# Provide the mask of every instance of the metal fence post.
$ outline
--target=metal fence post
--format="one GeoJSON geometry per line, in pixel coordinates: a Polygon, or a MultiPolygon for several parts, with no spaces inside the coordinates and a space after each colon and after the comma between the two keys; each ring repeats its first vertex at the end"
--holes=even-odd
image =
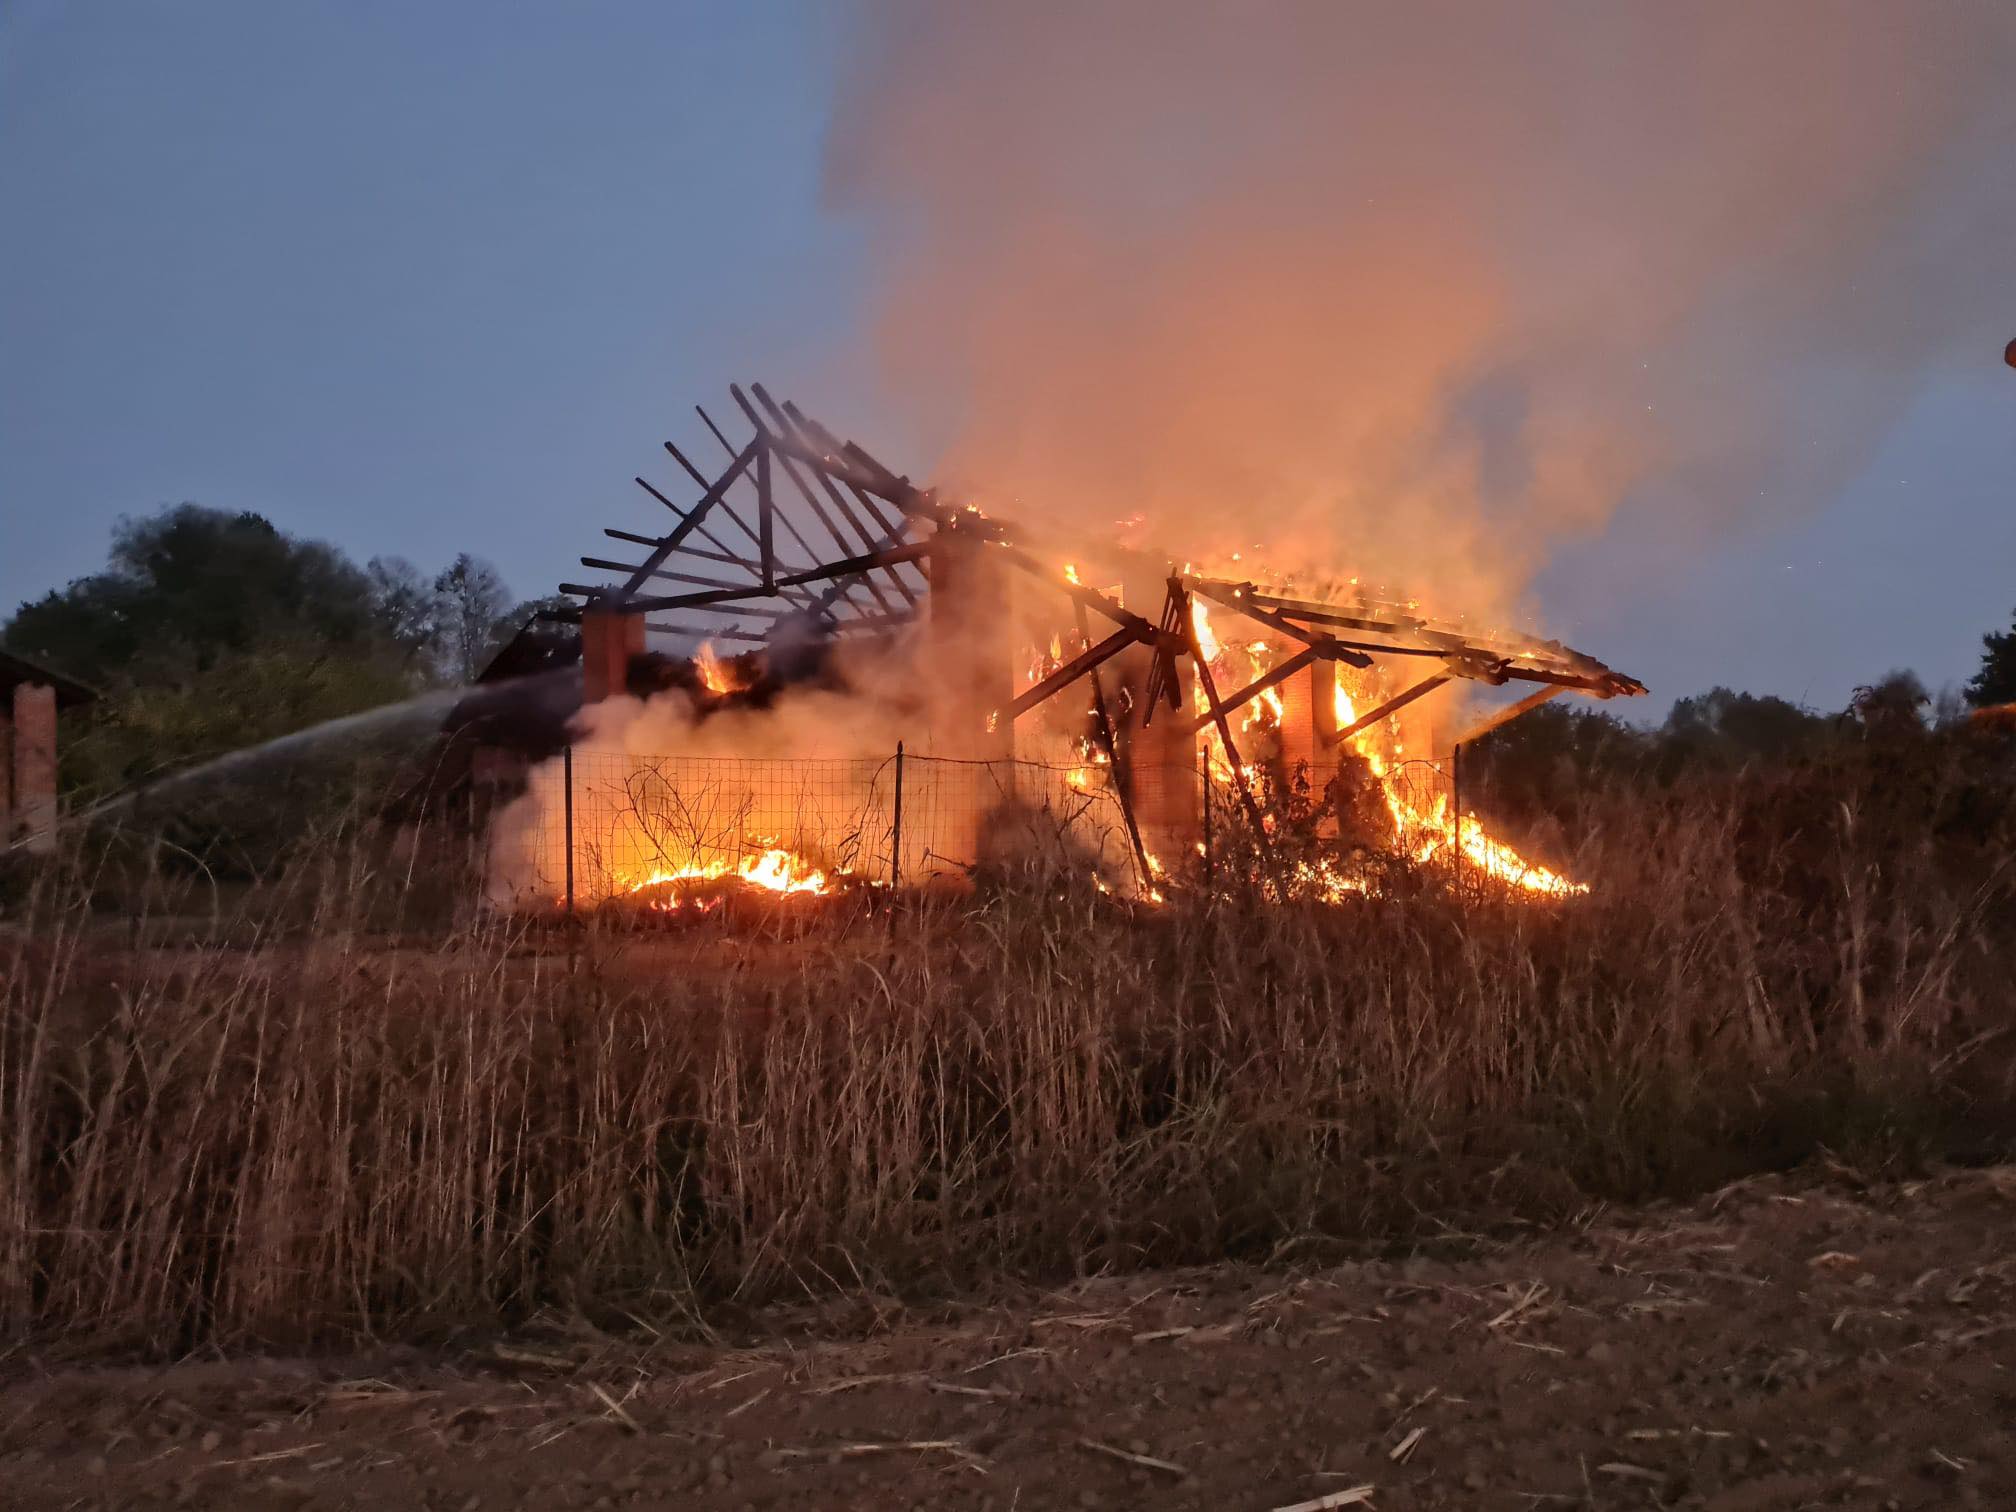
{"type": "Polygon", "coordinates": [[[1204,872],[1207,884],[1214,879],[1214,863],[1212,849],[1212,800],[1209,747],[1208,742],[1200,751],[1200,767],[1202,791],[1202,833],[1204,872]]]}
{"type": "Polygon", "coordinates": [[[1452,881],[1460,897],[1464,877],[1462,831],[1463,820],[1461,774],[1461,742],[1456,742],[1451,746],[1450,769],[1452,822],[1452,881]]]}
{"type": "Polygon", "coordinates": [[[904,764],[904,743],[899,740],[895,755],[894,796],[891,879],[892,888],[900,886],[901,878],[902,811],[904,764]]]}
{"type": "Polygon", "coordinates": [[[565,882],[566,910],[571,915],[575,910],[575,877],[573,752],[571,742],[563,747],[563,822],[565,853],[565,882]]]}

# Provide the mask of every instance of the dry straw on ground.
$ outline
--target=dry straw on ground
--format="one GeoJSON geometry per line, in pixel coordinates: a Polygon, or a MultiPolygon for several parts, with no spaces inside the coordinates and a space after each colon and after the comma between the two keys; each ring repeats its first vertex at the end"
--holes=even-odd
{"type": "Polygon", "coordinates": [[[1571,857],[1591,896],[1544,903],[1437,894],[1284,906],[1249,888],[1139,910],[1053,876],[756,941],[589,930],[575,953],[527,922],[471,915],[453,929],[387,934],[407,878],[343,849],[302,860],[262,902],[166,930],[92,912],[93,877],[74,868],[44,875],[18,905],[0,969],[0,1331],[146,1349],[436,1332],[559,1306],[611,1323],[705,1318],[713,1307],[813,1288],[918,1289],[1005,1271],[1045,1273],[1312,1251],[1463,1215],[1565,1218],[1597,1199],[1697,1187],[1834,1146],[1893,1155],[2002,1145],[2012,955],[2006,812],[1941,828],[1953,803],[2001,793],[1966,769],[1901,802],[1893,785],[1801,781],[1614,804],[1571,857]]]}

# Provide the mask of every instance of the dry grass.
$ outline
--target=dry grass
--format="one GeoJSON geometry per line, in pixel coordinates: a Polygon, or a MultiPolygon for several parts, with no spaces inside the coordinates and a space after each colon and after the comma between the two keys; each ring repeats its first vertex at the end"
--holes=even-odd
{"type": "Polygon", "coordinates": [[[1460,1215],[1564,1219],[1596,1199],[1675,1191],[1832,1149],[1872,1160],[2004,1147],[2012,942],[2006,781],[1985,786],[1971,758],[1902,799],[1875,767],[1616,805],[1563,860],[1598,886],[1593,897],[1539,906],[1427,893],[1338,907],[1272,904],[1245,890],[1140,913],[1055,878],[862,918],[773,953],[722,948],[718,971],[654,970],[633,936],[591,930],[575,961],[521,923],[471,918],[414,951],[374,934],[412,881],[343,851],[292,871],[282,906],[220,911],[174,947],[128,948],[138,931],[92,914],[93,879],[62,867],[36,881],[0,956],[0,1333],[150,1350],[438,1331],[563,1306],[597,1319],[674,1316],[799,1288],[960,1285],[985,1272],[1037,1273],[1306,1250],[1329,1241],[1421,1233],[1460,1215]],[[1956,827],[1942,817],[1986,794],[1994,802],[1956,827]]]}

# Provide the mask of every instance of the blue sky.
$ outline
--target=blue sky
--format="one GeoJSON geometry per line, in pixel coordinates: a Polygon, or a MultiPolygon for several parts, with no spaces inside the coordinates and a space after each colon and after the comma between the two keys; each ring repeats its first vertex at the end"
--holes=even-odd
{"type": "MultiPolygon", "coordinates": [[[[581,575],[574,558],[601,549],[600,526],[654,523],[631,475],[669,476],[660,439],[694,440],[693,401],[726,407],[725,383],[756,376],[916,472],[931,466],[924,423],[887,398],[858,352],[869,330],[873,241],[821,193],[825,147],[850,20],[827,4],[526,6],[240,3],[88,5],[16,0],[0,12],[0,607],[100,566],[113,519],[184,499],[266,513],[285,529],[432,568],[465,549],[490,557],[521,594],[581,575]]],[[[1606,536],[1561,555],[1539,584],[1551,631],[1646,679],[1657,705],[1720,682],[1839,707],[1853,684],[1905,664],[1936,685],[1969,675],[1982,631],[2007,625],[2016,600],[2016,376],[1998,357],[2016,327],[2015,296],[2007,330],[1982,329],[1978,357],[1915,377],[1854,477],[1817,513],[1731,531],[1683,557],[1627,512],[1606,536]]]]}

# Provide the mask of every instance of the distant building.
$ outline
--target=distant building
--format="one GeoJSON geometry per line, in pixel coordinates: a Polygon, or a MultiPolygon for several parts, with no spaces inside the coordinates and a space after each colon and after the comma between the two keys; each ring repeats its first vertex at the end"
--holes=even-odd
{"type": "Polygon", "coordinates": [[[88,704],[97,696],[91,688],[11,653],[0,651],[0,799],[5,823],[0,825],[0,849],[23,843],[33,853],[54,849],[58,803],[57,768],[58,712],[88,704]]]}

